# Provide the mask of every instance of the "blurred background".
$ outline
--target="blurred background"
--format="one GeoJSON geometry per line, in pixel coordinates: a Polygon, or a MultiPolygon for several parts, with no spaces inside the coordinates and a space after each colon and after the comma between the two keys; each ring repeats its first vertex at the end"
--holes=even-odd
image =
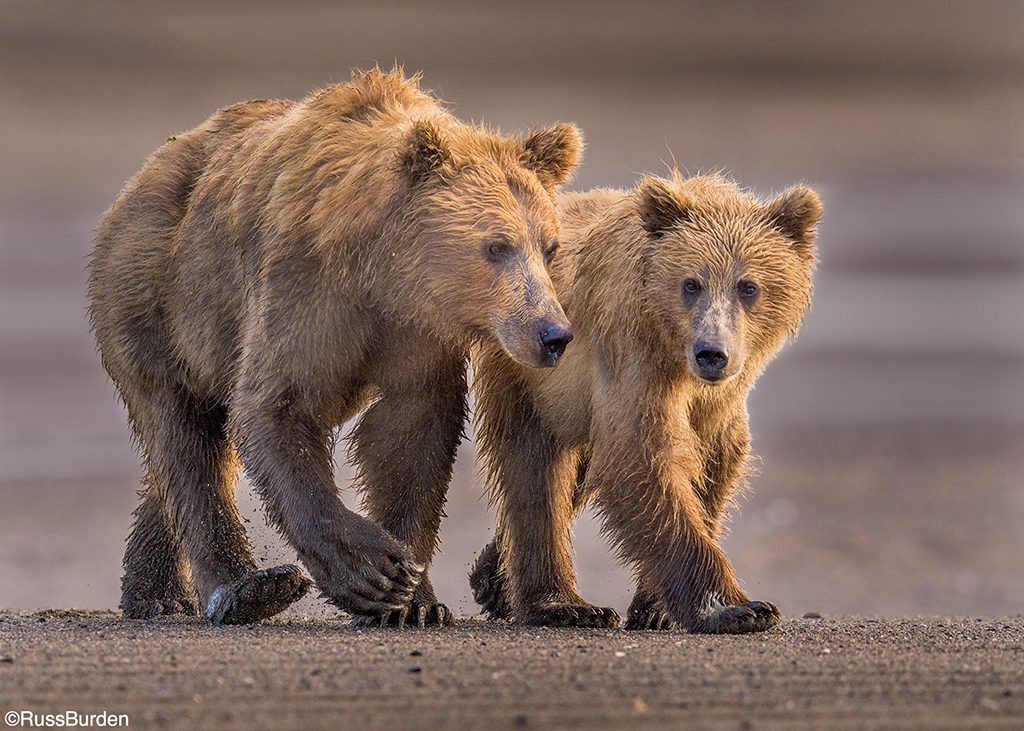
{"type": "MultiPolygon", "coordinates": [[[[801,338],[770,367],[750,401],[759,475],[733,515],[726,548],[751,594],[778,602],[785,613],[996,614],[1024,612],[1024,119],[1024,2],[796,2],[547,3],[461,4],[373,2],[61,2],[4,0],[0,16],[0,607],[116,607],[121,560],[135,498],[137,468],[121,407],[99,364],[84,318],[84,270],[92,229],[125,180],[167,136],[194,126],[218,107],[249,98],[300,97],[315,87],[347,80],[351,68],[402,63],[451,104],[458,115],[513,130],[558,120],[575,120],[586,133],[590,150],[573,186],[629,185],[640,171],[662,172],[673,154],[689,171],[723,168],[765,196],[801,179],[820,187],[826,202],[815,303],[801,338]]],[[[462,446],[433,577],[441,598],[463,615],[475,614],[465,571],[492,531],[470,440],[462,446]]],[[[629,574],[611,555],[589,515],[575,533],[583,595],[625,609],[632,591],[629,574]]],[[[272,534],[244,482],[239,491],[261,559],[278,562],[295,556],[272,534]]],[[[351,473],[339,451],[338,482],[346,486],[351,473]]]]}

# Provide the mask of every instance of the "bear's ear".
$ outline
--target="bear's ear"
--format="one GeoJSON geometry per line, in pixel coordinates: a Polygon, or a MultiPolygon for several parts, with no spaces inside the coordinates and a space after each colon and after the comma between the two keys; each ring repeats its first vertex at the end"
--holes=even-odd
{"type": "Polygon", "coordinates": [[[793,249],[806,261],[814,259],[815,251],[816,226],[823,214],[823,204],[818,194],[808,186],[798,185],[786,190],[766,205],[766,215],[769,223],[791,240],[793,249]]]}
{"type": "Polygon", "coordinates": [[[414,124],[402,161],[405,168],[414,182],[419,182],[439,173],[451,162],[452,157],[446,141],[437,126],[428,120],[418,120],[414,124]]]}
{"type": "Polygon", "coordinates": [[[643,228],[651,235],[657,237],[662,235],[665,231],[678,223],[689,220],[692,207],[692,200],[671,188],[669,184],[660,178],[648,176],[641,181],[638,187],[638,210],[643,228]]]}
{"type": "Polygon", "coordinates": [[[580,162],[584,145],[580,131],[575,125],[562,123],[548,128],[531,132],[522,142],[521,164],[527,169],[535,173],[545,187],[554,188],[566,182],[580,162]]]}

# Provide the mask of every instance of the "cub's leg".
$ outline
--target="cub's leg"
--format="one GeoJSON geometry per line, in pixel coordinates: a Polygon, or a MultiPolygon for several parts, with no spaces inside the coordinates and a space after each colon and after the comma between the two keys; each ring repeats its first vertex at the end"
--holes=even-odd
{"type": "MultiPolygon", "coordinates": [[[[704,468],[697,492],[703,511],[703,518],[707,531],[713,540],[718,541],[726,510],[734,493],[744,478],[749,455],[750,437],[745,409],[739,407],[725,421],[716,421],[713,414],[692,424],[705,443],[709,444],[709,451],[703,461],[704,468]]],[[[628,612],[625,625],[627,629],[668,629],[676,627],[656,585],[641,579],[628,612]]]]}
{"type": "Polygon", "coordinates": [[[768,602],[753,602],[740,588],[732,566],[708,528],[701,501],[692,482],[701,473],[692,434],[678,424],[667,409],[642,409],[633,425],[628,423],[607,406],[641,402],[642,396],[628,390],[636,381],[629,378],[620,394],[617,383],[608,385],[602,394],[605,403],[599,403],[598,428],[588,478],[609,531],[622,556],[637,567],[643,587],[657,587],[671,617],[692,632],[734,634],[764,631],[779,624],[779,611],[768,602]]]}
{"type": "Polygon", "coordinates": [[[438,601],[427,573],[438,544],[438,533],[458,447],[463,437],[467,411],[466,363],[460,358],[450,358],[425,373],[387,371],[382,377],[383,396],[368,409],[351,436],[352,457],[359,470],[357,482],[364,494],[364,504],[370,517],[380,526],[409,546],[416,561],[424,566],[424,572],[408,606],[379,618],[363,618],[360,623],[378,622],[382,625],[446,626],[453,622],[453,614],[448,607],[438,601]]]}
{"type": "Polygon", "coordinates": [[[142,513],[129,542],[124,586],[136,587],[151,561],[170,562],[184,553],[191,566],[192,579],[207,615],[214,623],[251,623],[276,614],[304,595],[311,584],[294,565],[262,571],[258,570],[235,504],[234,490],[238,464],[226,433],[227,414],[222,405],[200,400],[181,387],[167,386],[129,405],[129,411],[142,418],[136,422],[153,483],[142,506],[142,513]],[[155,518],[156,508],[150,495],[162,497],[164,519],[160,525],[155,518]],[[147,558],[163,554],[163,559],[147,558]]]}
{"type": "Polygon", "coordinates": [[[134,514],[135,518],[127,544],[123,566],[121,608],[126,618],[147,619],[163,615],[183,614],[193,616],[198,614],[198,599],[189,579],[187,563],[179,542],[169,524],[158,489],[149,475],[140,494],[142,499],[134,514]]]}
{"type": "Polygon", "coordinates": [[[502,552],[500,574],[505,578],[515,619],[533,625],[592,627],[615,627],[620,623],[615,609],[598,607],[586,602],[577,592],[575,571],[572,558],[570,533],[573,516],[573,496],[578,474],[579,455],[559,446],[552,435],[536,415],[525,411],[522,405],[506,405],[502,414],[488,414],[491,420],[485,438],[493,495],[498,508],[497,527],[502,552]],[[496,428],[493,417],[505,417],[503,428],[496,428]]]}
{"type": "Polygon", "coordinates": [[[730,562],[709,534],[696,504],[696,496],[688,492],[688,486],[634,486],[613,491],[603,490],[599,497],[602,512],[609,518],[611,531],[622,551],[640,570],[639,590],[631,609],[632,628],[665,628],[665,613],[693,633],[736,634],[764,631],[779,624],[780,616],[777,608],[767,602],[751,601],[739,586],[730,562]],[[633,509],[638,503],[647,504],[643,510],[633,509]],[[658,492],[651,496],[650,487],[658,492]]]}
{"type": "MultiPolygon", "coordinates": [[[[767,602],[751,601],[739,586],[730,562],[707,531],[697,497],[687,484],[657,485],[655,479],[649,483],[617,486],[605,485],[598,495],[602,512],[607,516],[611,531],[623,554],[639,567],[641,578],[641,596],[631,609],[638,625],[644,606],[653,627],[654,621],[650,614],[666,611],[692,633],[736,634],[763,631],[778,625],[780,618],[778,610],[767,602]],[[657,587],[664,604],[651,603],[652,587],[657,587]]],[[[640,474],[639,466],[625,465],[624,474],[640,474]]],[[[606,469],[611,470],[616,461],[607,464],[606,469]]]]}

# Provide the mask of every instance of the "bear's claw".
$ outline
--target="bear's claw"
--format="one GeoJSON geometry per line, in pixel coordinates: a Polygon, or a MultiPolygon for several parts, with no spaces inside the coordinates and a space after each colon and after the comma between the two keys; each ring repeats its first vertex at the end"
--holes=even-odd
{"type": "Polygon", "coordinates": [[[352,625],[356,627],[396,627],[401,630],[406,626],[421,628],[432,627],[446,627],[455,623],[454,615],[446,605],[436,602],[422,602],[414,600],[406,607],[378,616],[357,616],[353,618],[352,625]]]}
{"type": "Polygon", "coordinates": [[[573,627],[582,628],[614,628],[619,626],[621,622],[620,617],[613,608],[601,607],[583,603],[581,604],[556,604],[544,606],[530,611],[523,619],[526,624],[536,626],[573,627]]]}
{"type": "Polygon", "coordinates": [[[625,629],[630,630],[655,630],[653,631],[674,629],[676,624],[672,617],[664,610],[657,608],[630,612],[625,625],[625,629]]]}
{"type": "Polygon", "coordinates": [[[291,564],[268,569],[249,572],[230,584],[221,585],[212,593],[206,607],[205,615],[214,625],[229,624],[252,624],[277,614],[305,595],[313,585],[297,566],[291,564]]]}

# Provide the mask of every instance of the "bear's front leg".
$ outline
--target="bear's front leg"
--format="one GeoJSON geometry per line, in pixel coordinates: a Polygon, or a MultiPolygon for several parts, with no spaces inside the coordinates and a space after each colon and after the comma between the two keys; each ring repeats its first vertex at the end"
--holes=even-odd
{"type": "Polygon", "coordinates": [[[710,536],[701,512],[692,508],[700,503],[694,494],[684,495],[688,487],[683,487],[680,503],[672,507],[673,500],[662,500],[674,491],[669,487],[657,497],[633,493],[630,499],[656,509],[662,518],[644,517],[615,499],[613,507],[602,506],[613,533],[626,555],[633,559],[640,570],[641,582],[628,616],[628,629],[667,629],[673,620],[692,633],[739,634],[764,631],[777,625],[781,619],[778,610],[769,602],[751,601],[739,586],[730,562],[710,536]]]}
{"type": "Polygon", "coordinates": [[[333,477],[330,427],[318,416],[318,409],[293,392],[248,387],[245,380],[236,390],[233,429],[244,465],[266,505],[268,516],[296,550],[324,597],[340,608],[357,615],[383,616],[408,605],[424,568],[416,562],[408,548],[378,526],[346,508],[339,499],[333,477]]]}
{"type": "MultiPolygon", "coordinates": [[[[564,448],[526,401],[507,399],[507,390],[489,387],[481,389],[480,443],[491,479],[490,488],[497,507],[497,572],[485,577],[486,564],[478,564],[472,578],[474,594],[498,604],[507,604],[515,620],[531,625],[573,627],[617,627],[621,621],[614,608],[595,606],[578,595],[569,531],[578,511],[574,498],[579,468],[579,455],[572,450],[564,448]],[[485,584],[497,592],[486,596],[485,584]]],[[[492,607],[484,605],[491,615],[497,614],[492,607]]]]}
{"type": "MultiPolygon", "coordinates": [[[[739,586],[733,568],[712,535],[702,501],[693,486],[701,476],[701,460],[694,433],[673,417],[679,405],[650,400],[662,396],[636,388],[652,379],[635,377],[606,382],[596,403],[593,453],[587,477],[609,531],[622,555],[637,566],[641,586],[659,594],[670,616],[690,632],[736,634],[769,630],[781,621],[777,608],[766,602],[751,602],[739,586]]],[[[645,611],[658,610],[648,602],[645,611]]],[[[639,623],[640,606],[633,614],[639,623]]]]}
{"type": "MultiPolygon", "coordinates": [[[[408,359],[387,359],[404,365],[400,368],[386,368],[378,375],[383,395],[365,412],[351,438],[353,460],[358,469],[357,485],[363,490],[365,508],[374,521],[409,547],[415,560],[425,567],[429,567],[437,547],[439,529],[458,446],[462,439],[467,415],[466,362],[461,357],[442,358],[426,372],[411,371],[404,366],[408,359]]],[[[444,626],[451,624],[454,618],[451,610],[437,599],[425,568],[423,576],[408,605],[379,619],[381,625],[444,626]]],[[[377,622],[376,616],[361,621],[365,624],[377,622]]]]}
{"type": "MultiPolygon", "coordinates": [[[[746,472],[750,441],[749,429],[745,409],[741,403],[728,409],[723,413],[690,410],[691,425],[711,453],[702,460],[704,465],[703,474],[697,484],[697,492],[703,508],[704,521],[709,537],[715,540],[720,533],[725,509],[746,472]]],[[[638,585],[627,614],[626,628],[634,630],[672,629],[676,624],[668,610],[656,584],[642,580],[638,585]]],[[[747,597],[734,597],[740,604],[746,604],[747,597]]]]}

